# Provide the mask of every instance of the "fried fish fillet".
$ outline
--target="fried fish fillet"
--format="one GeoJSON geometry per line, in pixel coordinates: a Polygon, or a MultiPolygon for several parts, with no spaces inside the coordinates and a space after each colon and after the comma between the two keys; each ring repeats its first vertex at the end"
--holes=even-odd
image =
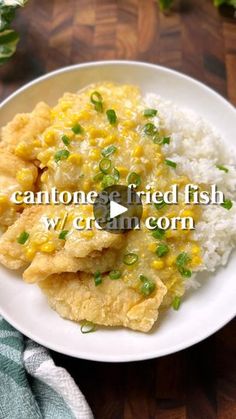
{"type": "Polygon", "coordinates": [[[16,156],[12,153],[4,149],[4,153],[0,153],[0,225],[5,226],[9,226],[16,220],[17,216],[17,212],[21,211],[22,207],[18,205],[13,204],[10,199],[14,191],[22,191],[26,186],[32,190],[34,190],[34,186],[37,179],[38,170],[33,163],[27,162],[16,156]]]}
{"type": "Polygon", "coordinates": [[[54,275],[39,283],[39,286],[46,295],[50,306],[60,314],[64,318],[72,320],[77,322],[85,320],[101,325],[108,326],[122,326],[147,333],[152,327],[158,317],[158,310],[166,293],[166,288],[160,280],[156,277],[156,288],[151,295],[144,297],[139,290],[130,287],[122,280],[118,280],[112,281],[109,277],[103,278],[102,284],[96,287],[92,275],[84,273],[79,273],[75,274],[68,274],[54,275]]]}
{"type": "MultiPolygon", "coordinates": [[[[81,231],[72,230],[66,241],[55,239],[59,247],[51,254],[45,253],[39,248],[30,262],[25,251],[25,246],[18,243],[16,238],[25,230],[29,235],[29,240],[33,239],[34,235],[45,234],[46,228],[42,221],[42,216],[46,216],[53,211],[54,215],[59,215],[62,207],[42,206],[35,206],[30,208],[25,209],[19,219],[4,233],[0,239],[0,262],[7,267],[11,269],[17,269],[30,265],[24,273],[24,279],[28,282],[34,282],[45,279],[46,277],[55,273],[84,271],[87,272],[94,272],[97,270],[104,272],[112,269],[115,261],[117,249],[124,243],[121,235],[113,234],[100,230],[94,229],[94,234],[92,239],[88,240],[81,231]]],[[[58,232],[53,232],[53,233],[58,236],[58,232]]]]}
{"type": "Polygon", "coordinates": [[[18,114],[14,117],[12,121],[2,128],[1,133],[1,138],[0,147],[11,151],[16,152],[17,145],[21,143],[23,147],[22,157],[26,160],[35,160],[37,153],[37,147],[33,144],[38,135],[42,134],[45,129],[50,125],[51,121],[51,111],[49,106],[45,102],[40,102],[31,113],[18,114]],[[30,151],[29,145],[33,145],[34,146],[30,151]]]}

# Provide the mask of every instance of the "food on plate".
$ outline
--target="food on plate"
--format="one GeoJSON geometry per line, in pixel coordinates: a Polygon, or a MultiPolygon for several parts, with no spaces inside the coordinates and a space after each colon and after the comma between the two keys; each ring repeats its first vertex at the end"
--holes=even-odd
{"type": "Polygon", "coordinates": [[[1,131],[0,186],[0,225],[3,233],[0,239],[0,262],[9,269],[23,269],[23,279],[29,283],[36,283],[47,297],[50,304],[62,317],[79,322],[84,320],[106,326],[122,326],[148,333],[157,319],[160,311],[172,307],[178,310],[187,288],[200,286],[196,274],[202,270],[213,271],[220,265],[225,265],[236,241],[236,154],[228,149],[215,131],[203,120],[188,110],[183,110],[152,93],[143,97],[138,87],[105,82],[87,87],[77,93],[66,93],[53,108],[42,102],[29,114],[18,115],[1,131]],[[140,230],[133,230],[118,234],[98,229],[93,225],[90,230],[76,230],[72,221],[77,217],[87,218],[93,214],[93,205],[55,204],[44,202],[36,205],[23,203],[13,204],[11,196],[14,191],[46,192],[56,187],[59,192],[94,191],[99,192],[111,185],[126,185],[135,184],[137,191],[168,191],[174,185],[178,185],[179,199],[177,203],[167,205],[164,201],[157,204],[144,203],[140,230]],[[210,191],[212,184],[216,184],[226,197],[222,205],[194,205],[193,199],[187,204],[184,199],[184,191],[187,184],[196,184],[200,190],[210,191]],[[156,223],[161,215],[171,220],[175,217],[193,217],[196,229],[183,229],[178,223],[176,229],[160,229],[156,223]],[[47,218],[60,219],[53,228],[47,229],[47,218]],[[145,222],[146,217],[153,217],[153,230],[147,229],[145,222]]]}

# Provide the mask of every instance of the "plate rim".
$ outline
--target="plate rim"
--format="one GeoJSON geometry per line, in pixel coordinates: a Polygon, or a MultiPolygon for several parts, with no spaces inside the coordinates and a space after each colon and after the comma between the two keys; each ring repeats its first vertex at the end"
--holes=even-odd
{"type": "MultiPolygon", "coordinates": [[[[6,313],[4,309],[0,306],[0,315],[15,328],[23,334],[38,343],[56,352],[76,358],[92,361],[113,363],[142,361],[161,357],[179,352],[192,346],[202,341],[211,336],[221,329],[235,317],[236,313],[236,308],[231,310],[230,314],[213,328],[211,327],[186,341],[182,344],[173,345],[168,350],[162,349],[157,352],[157,350],[153,350],[144,354],[130,355],[121,355],[120,357],[111,355],[110,356],[98,354],[98,355],[89,354],[88,357],[83,351],[80,355],[74,350],[65,349],[57,344],[48,343],[33,333],[27,331],[26,335],[24,328],[18,325],[16,321],[11,318],[10,314],[6,313]]],[[[141,61],[127,60],[98,60],[100,61],[95,61],[71,65],[54,70],[32,80],[23,85],[8,96],[0,103],[0,110],[12,100],[29,88],[45,80],[49,79],[62,73],[66,73],[72,71],[82,68],[89,68],[99,66],[111,66],[109,65],[121,66],[125,65],[131,67],[135,66],[156,69],[186,80],[198,86],[221,101],[232,113],[232,110],[236,117],[236,110],[233,104],[219,93],[202,82],[184,73],[158,64],[149,63],[141,61]]]]}

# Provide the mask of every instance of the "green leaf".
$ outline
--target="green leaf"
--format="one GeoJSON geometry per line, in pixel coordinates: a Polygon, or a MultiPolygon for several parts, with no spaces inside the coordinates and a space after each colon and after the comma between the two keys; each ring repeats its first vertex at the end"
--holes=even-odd
{"type": "Polygon", "coordinates": [[[170,8],[172,5],[174,0],[159,0],[159,3],[161,10],[166,10],[170,9],[170,8]]]}
{"type": "Polygon", "coordinates": [[[17,45],[19,41],[19,35],[13,30],[9,29],[2,32],[0,32],[0,65],[4,63],[15,53],[17,45]]]}
{"type": "Polygon", "coordinates": [[[236,8],[236,0],[213,0],[215,6],[218,7],[222,6],[223,5],[228,5],[236,8]]]}

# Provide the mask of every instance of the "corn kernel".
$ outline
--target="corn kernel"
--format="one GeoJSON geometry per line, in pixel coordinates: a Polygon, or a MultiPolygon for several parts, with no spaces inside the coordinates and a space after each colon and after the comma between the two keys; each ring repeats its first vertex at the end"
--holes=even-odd
{"type": "Polygon", "coordinates": [[[167,256],[165,261],[167,266],[170,267],[174,265],[176,260],[176,256],[170,255],[168,256],[167,256]]]}
{"type": "Polygon", "coordinates": [[[123,127],[131,129],[136,127],[137,126],[137,122],[133,120],[125,120],[127,121],[123,121],[123,127]]]}
{"type": "Polygon", "coordinates": [[[163,269],[165,264],[164,265],[164,261],[160,260],[156,260],[151,263],[151,267],[157,270],[163,269]]]}
{"type": "Polygon", "coordinates": [[[15,151],[16,156],[20,157],[24,159],[30,158],[32,150],[32,145],[30,148],[29,144],[27,144],[24,142],[20,142],[16,147],[14,153],[15,151]]]}
{"type": "Polygon", "coordinates": [[[65,101],[61,101],[61,108],[63,112],[67,111],[68,109],[72,107],[72,103],[70,102],[65,101]]]}
{"type": "Polygon", "coordinates": [[[88,130],[91,137],[92,138],[103,138],[107,136],[107,132],[105,130],[97,128],[92,128],[88,129],[88,130]]]}
{"type": "Polygon", "coordinates": [[[68,158],[67,161],[68,161],[73,164],[78,165],[80,165],[82,162],[82,156],[80,154],[76,153],[72,153],[68,158]]]}
{"type": "Polygon", "coordinates": [[[156,251],[157,245],[154,241],[152,244],[151,242],[148,246],[148,250],[149,250],[154,253],[156,251]]]}
{"type": "Polygon", "coordinates": [[[49,145],[54,145],[56,141],[55,134],[55,132],[51,130],[49,130],[45,133],[44,137],[44,141],[47,145],[51,146],[49,145]]]}
{"type": "Polygon", "coordinates": [[[55,246],[53,242],[48,241],[48,242],[41,245],[40,248],[41,251],[46,253],[50,253],[54,251],[55,250],[55,246]]]}
{"type": "Polygon", "coordinates": [[[83,191],[88,192],[90,191],[91,186],[91,182],[89,181],[84,181],[82,185],[82,187],[83,191]]]}
{"type": "Polygon", "coordinates": [[[187,210],[182,211],[181,216],[184,217],[190,217],[194,218],[194,214],[195,215],[193,211],[187,209],[187,210]]]}
{"type": "Polygon", "coordinates": [[[52,154],[51,150],[47,150],[40,152],[37,156],[38,160],[40,160],[43,165],[46,166],[50,159],[52,154]]]}
{"type": "Polygon", "coordinates": [[[138,147],[137,145],[132,153],[132,156],[135,157],[142,157],[144,152],[143,147],[140,145],[138,145],[138,147]]]}
{"type": "Polygon", "coordinates": [[[82,237],[89,239],[93,237],[94,236],[94,232],[92,231],[85,231],[87,230],[81,232],[82,237]]]}
{"type": "Polygon", "coordinates": [[[197,245],[193,245],[191,250],[192,252],[192,254],[197,255],[199,254],[201,250],[200,248],[201,247],[197,245]]]}
{"type": "Polygon", "coordinates": [[[90,138],[89,140],[89,144],[92,146],[96,146],[97,142],[95,138],[90,138]]]}
{"type": "Polygon", "coordinates": [[[120,167],[117,167],[118,172],[119,170],[120,176],[126,176],[128,173],[128,169],[127,168],[123,166],[118,166],[120,167]]]}
{"type": "Polygon", "coordinates": [[[197,266],[201,264],[202,262],[202,258],[199,256],[194,256],[191,261],[191,265],[193,266],[197,266]]]}
{"type": "Polygon", "coordinates": [[[46,170],[41,176],[41,181],[44,183],[48,182],[49,176],[48,177],[48,173],[46,170]]]}
{"type": "Polygon", "coordinates": [[[92,149],[90,153],[90,156],[91,160],[96,161],[98,161],[100,157],[100,150],[98,149],[92,149]]]}
{"type": "Polygon", "coordinates": [[[91,114],[88,110],[84,110],[80,112],[79,115],[79,119],[82,119],[86,121],[90,119],[91,118],[91,114]]]}
{"type": "Polygon", "coordinates": [[[25,256],[26,256],[28,260],[32,261],[36,253],[36,250],[34,246],[31,245],[29,246],[25,249],[25,256]]]}
{"type": "Polygon", "coordinates": [[[42,146],[40,145],[42,145],[40,140],[38,139],[37,139],[33,141],[32,145],[34,148],[38,148],[42,146]]]}
{"type": "Polygon", "coordinates": [[[20,184],[24,190],[30,189],[32,186],[34,181],[34,177],[31,170],[27,168],[23,168],[17,172],[16,177],[17,180],[20,184]]]}
{"type": "Polygon", "coordinates": [[[152,171],[153,165],[151,161],[149,161],[145,163],[145,166],[146,170],[150,171],[151,169],[152,171]]]}

